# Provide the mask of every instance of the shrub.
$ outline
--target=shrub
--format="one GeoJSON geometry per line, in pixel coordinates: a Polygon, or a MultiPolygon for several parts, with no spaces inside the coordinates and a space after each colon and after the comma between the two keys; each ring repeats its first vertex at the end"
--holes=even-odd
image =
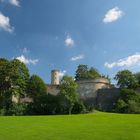
{"type": "Polygon", "coordinates": [[[9,109],[8,114],[8,115],[19,116],[26,115],[26,113],[27,105],[22,103],[13,103],[11,108],[9,109]]]}
{"type": "Polygon", "coordinates": [[[119,99],[116,104],[115,109],[116,112],[125,113],[140,113],[140,94],[133,90],[128,89],[124,89],[121,91],[121,95],[119,99]]]}
{"type": "Polygon", "coordinates": [[[83,103],[84,102],[79,101],[75,102],[75,103],[72,110],[72,114],[74,114],[85,113],[86,111],[86,109],[83,103]]]}

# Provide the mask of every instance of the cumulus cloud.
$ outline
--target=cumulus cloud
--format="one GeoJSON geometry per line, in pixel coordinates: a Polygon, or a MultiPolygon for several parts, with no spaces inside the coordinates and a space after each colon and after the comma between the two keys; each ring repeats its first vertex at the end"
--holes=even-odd
{"type": "Polygon", "coordinates": [[[72,61],[77,61],[83,59],[84,59],[84,55],[82,53],[81,55],[75,56],[70,59],[72,61]]]}
{"type": "Polygon", "coordinates": [[[12,5],[19,7],[20,5],[19,1],[17,0],[9,0],[9,3],[12,5]]]}
{"type": "Polygon", "coordinates": [[[106,62],[104,65],[106,65],[104,66],[110,69],[114,68],[115,67],[129,67],[134,66],[140,63],[140,53],[139,53],[132,55],[125,58],[119,60],[115,62],[111,63],[106,62]]]}
{"type": "Polygon", "coordinates": [[[65,40],[65,45],[69,47],[72,47],[75,43],[73,39],[72,40],[71,36],[68,35],[65,40]]]}
{"type": "Polygon", "coordinates": [[[0,0],[0,2],[3,2],[11,4],[11,5],[19,7],[20,5],[20,4],[19,0],[0,0]]]}
{"type": "Polygon", "coordinates": [[[37,59],[29,59],[27,58],[23,55],[20,56],[15,59],[17,59],[25,64],[33,64],[33,65],[37,64],[39,60],[37,59]]]}
{"type": "Polygon", "coordinates": [[[106,14],[103,20],[104,23],[110,23],[116,21],[124,15],[124,12],[119,9],[118,7],[114,7],[114,8],[109,10],[106,14]]]}
{"type": "Polygon", "coordinates": [[[59,71],[59,76],[60,80],[66,73],[66,70],[62,70],[64,71],[59,71]]]}
{"type": "Polygon", "coordinates": [[[20,4],[18,0],[9,0],[9,3],[15,6],[18,6],[19,8],[20,4]]]}
{"type": "Polygon", "coordinates": [[[14,28],[10,25],[10,21],[9,17],[7,17],[0,12],[0,29],[11,33],[12,31],[13,33],[14,28]]]}

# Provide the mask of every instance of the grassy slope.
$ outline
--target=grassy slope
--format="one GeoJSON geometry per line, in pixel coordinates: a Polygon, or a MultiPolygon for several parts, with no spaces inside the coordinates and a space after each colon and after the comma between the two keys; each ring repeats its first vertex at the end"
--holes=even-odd
{"type": "Polygon", "coordinates": [[[101,113],[98,113],[94,114],[83,115],[61,116],[51,116],[41,117],[43,116],[37,117],[0,117],[0,140],[140,140],[140,115],[127,115],[113,114],[101,113]]]}

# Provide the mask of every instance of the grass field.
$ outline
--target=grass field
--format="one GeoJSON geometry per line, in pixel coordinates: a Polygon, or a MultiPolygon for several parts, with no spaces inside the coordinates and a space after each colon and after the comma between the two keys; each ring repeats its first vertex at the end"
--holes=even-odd
{"type": "Polygon", "coordinates": [[[94,113],[96,114],[78,115],[56,116],[50,116],[28,117],[0,117],[0,140],[140,140],[140,115],[123,115],[119,114],[99,113],[94,113]]]}

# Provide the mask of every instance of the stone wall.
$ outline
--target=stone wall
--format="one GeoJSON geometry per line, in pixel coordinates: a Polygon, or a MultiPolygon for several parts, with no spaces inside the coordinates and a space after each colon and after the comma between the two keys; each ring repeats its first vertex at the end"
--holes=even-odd
{"type": "MultiPolygon", "coordinates": [[[[120,95],[120,89],[114,88],[110,85],[108,80],[104,78],[97,78],[99,79],[83,80],[77,81],[78,87],[78,93],[80,97],[84,102],[85,103],[91,106],[93,106],[97,108],[105,111],[109,111],[112,110],[113,107],[118,99],[120,95]]],[[[58,95],[58,94],[60,90],[58,85],[47,84],[46,86],[47,92],[55,96],[58,95]]],[[[20,102],[32,102],[34,101],[30,98],[26,97],[22,99],[21,98],[20,102]]],[[[12,97],[12,101],[16,103],[18,102],[18,98],[14,96],[12,97]]],[[[137,90],[140,92],[140,89],[137,90]]]]}
{"type": "Polygon", "coordinates": [[[47,93],[51,94],[55,96],[59,93],[60,89],[59,90],[59,85],[49,85],[48,83],[47,88],[47,93]]]}
{"type": "Polygon", "coordinates": [[[99,79],[84,80],[77,81],[78,87],[78,94],[80,95],[81,99],[83,99],[86,103],[94,106],[96,105],[97,91],[100,89],[106,88],[110,88],[110,85],[108,80],[104,78],[97,78],[99,79]]]}
{"type": "Polygon", "coordinates": [[[120,93],[121,89],[115,88],[112,88],[108,89],[99,89],[97,93],[97,97],[96,104],[97,102],[96,106],[97,108],[105,111],[111,111],[116,103],[119,97],[120,97],[120,93]]]}

